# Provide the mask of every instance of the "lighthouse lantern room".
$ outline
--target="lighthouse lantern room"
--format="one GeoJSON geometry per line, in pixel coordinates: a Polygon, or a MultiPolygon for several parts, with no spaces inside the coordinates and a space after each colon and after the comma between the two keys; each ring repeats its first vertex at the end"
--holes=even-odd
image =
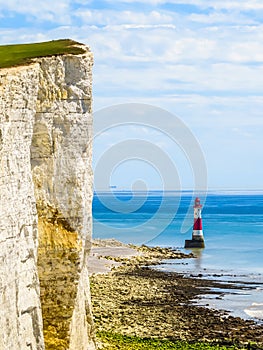
{"type": "Polygon", "coordinates": [[[185,240],[185,248],[204,248],[205,246],[203,234],[202,225],[202,215],[201,217],[202,206],[198,197],[196,197],[194,207],[194,221],[192,235],[192,239],[190,240],[185,240]]]}

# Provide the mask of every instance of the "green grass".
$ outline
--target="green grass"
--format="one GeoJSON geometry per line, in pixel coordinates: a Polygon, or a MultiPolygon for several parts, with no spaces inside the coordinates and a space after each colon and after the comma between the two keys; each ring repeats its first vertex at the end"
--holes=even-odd
{"type": "Polygon", "coordinates": [[[115,350],[119,349],[124,350],[226,350],[243,349],[235,346],[213,345],[205,343],[190,343],[183,341],[175,341],[155,339],[141,338],[133,336],[125,336],[118,334],[103,331],[97,333],[97,339],[104,344],[103,350],[115,350]]]}
{"type": "Polygon", "coordinates": [[[57,40],[46,42],[27,44],[12,45],[8,45],[0,46],[0,68],[6,68],[21,65],[27,64],[31,62],[33,58],[49,56],[55,55],[72,54],[79,54],[84,53],[83,49],[79,47],[75,47],[76,44],[81,44],[74,41],[67,39],[57,40]]]}

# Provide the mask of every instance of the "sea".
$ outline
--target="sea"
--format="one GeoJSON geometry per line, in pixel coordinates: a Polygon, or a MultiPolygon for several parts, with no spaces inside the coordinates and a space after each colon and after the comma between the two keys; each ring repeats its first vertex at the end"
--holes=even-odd
{"type": "Polygon", "coordinates": [[[214,294],[204,295],[193,302],[198,305],[228,311],[230,315],[247,319],[263,324],[263,191],[211,191],[207,193],[202,192],[197,194],[190,191],[172,191],[168,192],[156,191],[142,192],[115,191],[111,192],[94,192],[93,207],[93,238],[114,238],[125,243],[142,244],[154,246],[170,247],[188,253],[193,252],[197,257],[193,259],[171,260],[165,260],[155,268],[164,271],[180,273],[189,277],[195,277],[215,280],[222,283],[222,288],[213,289],[214,294]],[[205,249],[184,249],[185,239],[191,239],[193,222],[193,206],[196,195],[200,198],[202,205],[202,217],[205,249]],[[233,285],[238,288],[232,289],[233,285]]]}

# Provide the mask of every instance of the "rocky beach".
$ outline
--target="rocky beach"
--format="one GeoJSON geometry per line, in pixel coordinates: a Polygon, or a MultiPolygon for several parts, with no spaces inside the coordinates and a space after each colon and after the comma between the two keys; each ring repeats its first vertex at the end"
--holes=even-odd
{"type": "MultiPolygon", "coordinates": [[[[195,258],[192,254],[188,255],[168,248],[152,248],[144,246],[139,247],[128,245],[112,240],[98,240],[93,242],[93,246],[91,254],[91,263],[90,277],[94,319],[97,333],[107,332],[146,339],[150,338],[157,339],[167,339],[173,342],[179,341],[185,341],[189,343],[200,342],[225,346],[230,346],[235,349],[263,349],[263,326],[253,322],[229,315],[227,311],[211,309],[196,305],[196,299],[205,294],[213,294],[213,288],[219,288],[219,283],[215,281],[198,278],[187,278],[180,274],[160,271],[151,268],[151,265],[155,265],[164,259],[195,258]]],[[[104,349],[115,349],[105,342],[100,348],[104,349]]],[[[221,282],[220,288],[224,288],[221,282]]]]}

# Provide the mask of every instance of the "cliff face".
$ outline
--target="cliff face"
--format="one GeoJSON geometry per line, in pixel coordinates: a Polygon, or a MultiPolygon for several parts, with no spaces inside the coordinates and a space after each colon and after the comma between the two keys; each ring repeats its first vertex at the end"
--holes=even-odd
{"type": "Polygon", "coordinates": [[[90,349],[95,349],[91,314],[87,259],[90,247],[91,229],[92,176],[91,165],[92,137],[91,132],[92,120],[91,111],[92,83],[91,70],[93,61],[91,53],[86,48],[86,53],[79,55],[68,55],[42,58],[27,66],[0,70],[0,157],[1,161],[0,180],[0,288],[1,295],[0,306],[0,349],[90,349]]]}
{"type": "Polygon", "coordinates": [[[1,123],[0,134],[0,158],[1,162],[0,189],[0,296],[0,349],[31,349],[43,349],[42,322],[39,294],[39,285],[37,271],[37,214],[31,170],[30,155],[30,150],[34,121],[38,82],[38,65],[33,66],[0,71],[0,112],[1,123]]]}

